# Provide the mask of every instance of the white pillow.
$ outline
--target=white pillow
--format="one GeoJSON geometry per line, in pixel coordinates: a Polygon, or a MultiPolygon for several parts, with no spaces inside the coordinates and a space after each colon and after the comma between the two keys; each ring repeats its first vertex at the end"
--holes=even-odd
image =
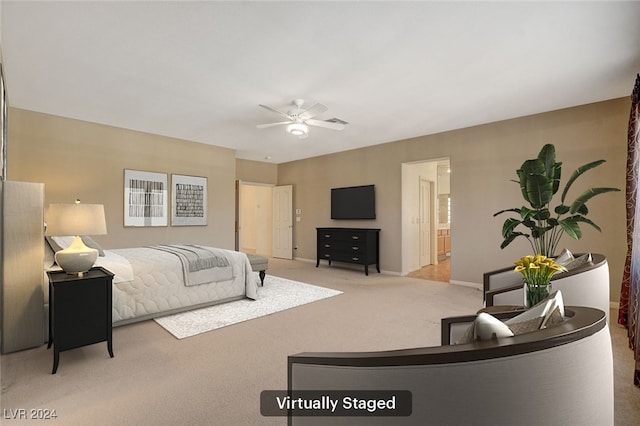
{"type": "Polygon", "coordinates": [[[560,290],[558,290],[551,295],[550,294],[551,299],[550,301],[548,310],[542,323],[541,328],[545,328],[551,317],[556,308],[558,309],[560,314],[561,318],[564,318],[565,314],[564,305],[562,294],[560,290]]]}
{"type": "Polygon", "coordinates": [[[65,249],[71,245],[75,238],[74,236],[54,236],[52,237],[51,237],[55,242],[59,246],[63,249],[65,249]]]}
{"type": "Polygon", "coordinates": [[[476,340],[490,340],[494,338],[510,337],[514,335],[513,333],[506,324],[489,314],[483,312],[478,315],[475,321],[475,334],[476,340]]]}
{"type": "Polygon", "coordinates": [[[549,310],[551,303],[551,299],[548,297],[537,304],[533,307],[516,316],[509,319],[504,322],[507,324],[513,324],[522,322],[537,318],[541,318],[546,316],[549,310]]]}
{"type": "Polygon", "coordinates": [[[556,324],[564,318],[564,305],[561,291],[558,290],[530,309],[504,322],[506,323],[515,334],[520,334],[533,331],[544,328],[548,325],[556,324]]]}
{"type": "Polygon", "coordinates": [[[574,256],[573,255],[569,250],[565,248],[558,257],[554,260],[555,262],[556,263],[560,265],[565,266],[574,260],[574,256]]]}
{"type": "MultiPolygon", "coordinates": [[[[60,249],[64,249],[70,246],[74,240],[76,236],[54,236],[52,237],[47,237],[52,239],[60,248],[60,249]]],[[[103,257],[105,256],[104,251],[91,237],[82,235],[81,238],[83,242],[87,247],[95,249],[99,251],[99,256],[103,257]]],[[[57,251],[56,249],[53,250],[57,251]]]]}

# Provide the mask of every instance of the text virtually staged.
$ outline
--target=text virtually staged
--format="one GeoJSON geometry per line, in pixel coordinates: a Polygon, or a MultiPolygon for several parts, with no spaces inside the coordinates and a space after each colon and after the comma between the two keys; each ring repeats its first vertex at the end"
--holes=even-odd
{"type": "Polygon", "coordinates": [[[261,392],[260,401],[261,415],[266,416],[381,416],[387,417],[400,416],[410,416],[412,412],[412,395],[410,391],[402,390],[363,390],[359,391],[349,390],[305,390],[301,391],[269,390],[261,392]]]}

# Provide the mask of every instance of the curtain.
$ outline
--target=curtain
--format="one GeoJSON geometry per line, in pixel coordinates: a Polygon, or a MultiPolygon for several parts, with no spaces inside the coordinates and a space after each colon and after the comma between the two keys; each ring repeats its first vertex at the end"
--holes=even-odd
{"type": "Polygon", "coordinates": [[[628,131],[628,147],[626,185],[627,237],[627,252],[620,298],[618,323],[627,327],[630,347],[634,352],[635,365],[633,381],[636,386],[640,387],[640,311],[639,307],[640,303],[640,221],[636,227],[635,218],[640,216],[640,203],[637,203],[640,177],[640,142],[639,138],[640,130],[640,107],[639,103],[640,91],[640,74],[638,74],[631,97],[631,108],[628,131]]]}

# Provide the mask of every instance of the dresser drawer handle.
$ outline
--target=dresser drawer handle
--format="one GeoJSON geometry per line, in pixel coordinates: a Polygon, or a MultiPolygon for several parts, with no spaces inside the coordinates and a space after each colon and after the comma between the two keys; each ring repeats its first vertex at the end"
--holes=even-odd
{"type": "Polygon", "coordinates": [[[328,258],[332,256],[330,254],[326,254],[325,253],[324,257],[328,258]]]}
{"type": "Polygon", "coordinates": [[[352,250],[356,251],[360,249],[359,248],[358,246],[352,246],[352,250]]]}
{"type": "Polygon", "coordinates": [[[360,238],[357,236],[352,236],[353,241],[354,240],[358,240],[360,238]]]}
{"type": "Polygon", "coordinates": [[[354,261],[358,261],[360,259],[357,257],[352,257],[353,262],[354,261]]]}
{"type": "Polygon", "coordinates": [[[324,237],[326,238],[330,238],[331,236],[331,234],[325,234],[324,237]]]}
{"type": "Polygon", "coordinates": [[[327,248],[331,247],[331,245],[329,244],[325,244],[324,247],[327,248]]]}

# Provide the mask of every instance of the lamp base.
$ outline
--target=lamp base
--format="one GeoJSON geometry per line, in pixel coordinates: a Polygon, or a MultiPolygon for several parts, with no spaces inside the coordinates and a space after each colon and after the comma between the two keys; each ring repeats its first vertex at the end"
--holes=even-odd
{"type": "Polygon", "coordinates": [[[98,257],[98,250],[87,247],[83,242],[79,236],[76,236],[72,244],[68,247],[55,253],[55,259],[57,264],[68,274],[75,274],[82,276],[81,274],[91,269],[98,257]]]}

